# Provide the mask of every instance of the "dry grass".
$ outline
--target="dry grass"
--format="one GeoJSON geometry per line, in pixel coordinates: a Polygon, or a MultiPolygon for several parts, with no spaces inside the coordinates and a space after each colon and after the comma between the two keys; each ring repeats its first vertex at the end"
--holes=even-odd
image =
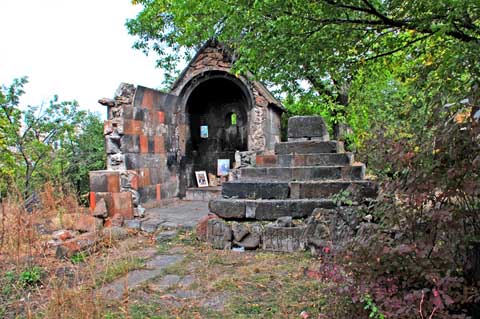
{"type": "Polygon", "coordinates": [[[12,196],[4,200],[0,205],[0,318],[104,318],[105,309],[103,303],[93,293],[94,289],[132,270],[143,266],[142,258],[132,254],[132,250],[142,249],[151,243],[147,240],[128,239],[121,245],[114,242],[100,243],[101,247],[94,255],[79,256],[76,260],[60,260],[55,257],[55,250],[46,244],[54,230],[71,229],[80,215],[86,212],[86,208],[79,206],[75,197],[64,193],[47,184],[40,195],[40,205],[30,213],[25,210],[22,204],[21,196],[12,196]]]}

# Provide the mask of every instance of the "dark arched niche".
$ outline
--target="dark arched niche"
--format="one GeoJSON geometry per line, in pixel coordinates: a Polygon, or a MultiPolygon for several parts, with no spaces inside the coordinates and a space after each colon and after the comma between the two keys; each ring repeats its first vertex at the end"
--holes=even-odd
{"type": "Polygon", "coordinates": [[[207,171],[207,173],[217,174],[217,159],[229,159],[233,166],[235,151],[248,151],[248,114],[252,104],[251,94],[245,84],[237,78],[226,73],[220,72],[206,74],[193,79],[185,86],[183,94],[184,107],[188,127],[184,161],[186,175],[183,179],[184,187],[197,187],[195,176],[195,171],[207,171]],[[208,137],[201,137],[201,126],[208,126],[208,137]]]}

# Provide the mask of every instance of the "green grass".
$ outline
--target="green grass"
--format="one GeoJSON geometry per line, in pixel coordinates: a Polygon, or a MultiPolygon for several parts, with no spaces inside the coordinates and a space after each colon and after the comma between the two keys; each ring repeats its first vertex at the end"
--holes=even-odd
{"type": "Polygon", "coordinates": [[[108,283],[124,275],[133,270],[140,269],[145,267],[145,263],[144,259],[135,257],[136,258],[129,257],[116,261],[113,263],[108,265],[103,273],[100,277],[96,279],[96,285],[97,287],[104,283],[108,283]]]}

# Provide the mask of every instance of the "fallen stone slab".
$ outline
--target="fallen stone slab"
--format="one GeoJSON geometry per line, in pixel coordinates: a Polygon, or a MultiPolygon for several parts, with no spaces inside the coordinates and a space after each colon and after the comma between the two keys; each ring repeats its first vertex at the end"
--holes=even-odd
{"type": "Polygon", "coordinates": [[[61,259],[64,258],[69,258],[77,253],[81,252],[92,253],[97,250],[99,244],[101,239],[101,236],[95,232],[88,232],[80,235],[74,238],[67,240],[56,246],[56,257],[61,259]]]}
{"type": "Polygon", "coordinates": [[[185,257],[182,255],[161,255],[155,257],[146,263],[146,269],[140,269],[129,272],[127,276],[122,277],[103,287],[97,291],[101,296],[107,299],[120,299],[125,291],[125,286],[129,290],[134,290],[142,284],[147,281],[162,274],[164,269],[181,261],[185,257]]]}

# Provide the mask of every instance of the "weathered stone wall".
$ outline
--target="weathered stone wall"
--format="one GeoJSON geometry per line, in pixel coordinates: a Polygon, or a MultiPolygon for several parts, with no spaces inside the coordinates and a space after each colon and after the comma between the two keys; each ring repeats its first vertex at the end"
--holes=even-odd
{"type": "Polygon", "coordinates": [[[107,155],[107,170],[90,172],[91,210],[95,209],[96,203],[103,198],[108,206],[109,218],[116,214],[121,214],[125,219],[130,219],[137,215],[141,215],[142,205],[153,205],[164,199],[177,197],[178,191],[178,183],[177,160],[178,140],[176,132],[176,122],[175,109],[177,97],[140,86],[136,88],[132,85],[122,83],[117,91],[114,99],[101,99],[100,103],[108,106],[108,118],[104,124],[105,143],[107,155]]]}

